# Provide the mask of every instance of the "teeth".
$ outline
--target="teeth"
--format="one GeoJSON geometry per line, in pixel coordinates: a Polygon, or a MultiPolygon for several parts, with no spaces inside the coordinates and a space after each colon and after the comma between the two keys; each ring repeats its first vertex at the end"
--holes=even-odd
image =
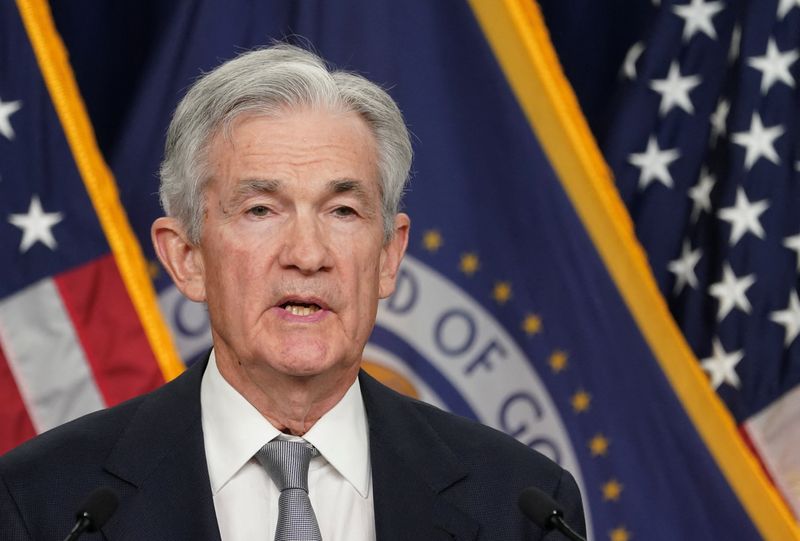
{"type": "Polygon", "coordinates": [[[307,316],[316,312],[321,308],[315,305],[310,306],[302,305],[291,304],[287,304],[284,309],[292,314],[298,316],[307,316]]]}

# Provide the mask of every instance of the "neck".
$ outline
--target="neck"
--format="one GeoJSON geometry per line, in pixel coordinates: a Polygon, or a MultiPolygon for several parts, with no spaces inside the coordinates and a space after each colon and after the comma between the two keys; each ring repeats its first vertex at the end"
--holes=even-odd
{"type": "Polygon", "coordinates": [[[326,413],[340,401],[357,377],[358,366],[353,370],[341,373],[327,373],[308,376],[296,376],[279,373],[259,365],[252,367],[242,362],[230,362],[215,350],[218,369],[223,378],[265,417],[275,428],[287,434],[302,436],[326,413]]]}

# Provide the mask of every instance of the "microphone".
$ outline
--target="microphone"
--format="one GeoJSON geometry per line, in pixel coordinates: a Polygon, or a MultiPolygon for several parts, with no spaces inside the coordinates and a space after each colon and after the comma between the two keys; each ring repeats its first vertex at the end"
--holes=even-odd
{"type": "Polygon", "coordinates": [[[94,532],[104,525],[116,510],[119,502],[117,494],[111,489],[105,487],[101,487],[94,490],[87,498],[76,514],[77,521],[69,535],[63,541],[75,541],[85,531],[94,532]]]}
{"type": "Polygon", "coordinates": [[[518,501],[519,507],[523,514],[541,528],[547,531],[556,529],[562,533],[572,541],[587,541],[572,529],[567,524],[563,519],[563,511],[551,497],[536,487],[528,487],[523,490],[520,495],[518,501]]]}

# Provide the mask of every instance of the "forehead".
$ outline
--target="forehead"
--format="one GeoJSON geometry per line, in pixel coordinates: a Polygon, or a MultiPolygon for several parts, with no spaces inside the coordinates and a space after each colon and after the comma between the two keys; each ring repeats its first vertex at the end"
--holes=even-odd
{"type": "Polygon", "coordinates": [[[275,116],[248,114],[235,119],[226,130],[219,131],[212,139],[208,156],[213,182],[218,188],[233,187],[238,183],[259,180],[279,181],[281,185],[292,185],[294,180],[305,186],[337,179],[355,179],[379,191],[376,142],[373,133],[365,121],[355,112],[334,112],[323,110],[300,109],[275,116]]]}

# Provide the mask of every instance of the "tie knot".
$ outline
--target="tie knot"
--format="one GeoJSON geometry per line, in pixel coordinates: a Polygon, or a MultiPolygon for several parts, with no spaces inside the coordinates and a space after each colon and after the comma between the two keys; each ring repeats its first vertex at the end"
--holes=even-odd
{"type": "Polygon", "coordinates": [[[318,452],[310,443],[281,440],[277,439],[266,443],[256,454],[256,458],[269,475],[277,487],[281,492],[290,488],[301,489],[308,493],[308,471],[311,458],[317,456],[318,452]]]}

